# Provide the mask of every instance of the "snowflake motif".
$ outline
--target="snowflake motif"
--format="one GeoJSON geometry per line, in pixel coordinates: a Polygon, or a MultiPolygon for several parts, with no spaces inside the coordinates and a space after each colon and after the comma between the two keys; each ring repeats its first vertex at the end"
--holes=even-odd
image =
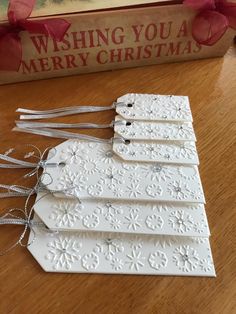
{"type": "Polygon", "coordinates": [[[92,196],[100,196],[103,192],[103,187],[99,184],[94,184],[96,185],[92,185],[88,186],[87,191],[88,194],[92,196]]]}
{"type": "Polygon", "coordinates": [[[124,263],[129,264],[129,266],[130,270],[134,270],[139,271],[140,268],[144,266],[144,263],[145,257],[140,254],[142,254],[141,251],[132,250],[131,254],[127,254],[126,257],[127,257],[127,261],[124,263]]]}
{"type": "Polygon", "coordinates": [[[112,218],[110,221],[110,225],[113,229],[117,230],[121,228],[122,223],[119,219],[115,218],[112,218]]]}
{"type": "Polygon", "coordinates": [[[194,223],[193,219],[191,215],[187,214],[182,210],[177,210],[179,211],[174,211],[170,213],[169,217],[170,217],[168,221],[169,221],[169,225],[176,231],[180,233],[184,233],[190,231],[193,227],[193,223],[194,223]]]}
{"type": "Polygon", "coordinates": [[[92,252],[88,254],[86,254],[83,256],[81,261],[82,267],[88,271],[94,270],[98,267],[99,263],[99,259],[98,255],[93,252],[92,252]]]}
{"type": "Polygon", "coordinates": [[[162,212],[166,212],[172,209],[174,207],[170,205],[161,204],[159,205],[153,205],[152,207],[152,211],[162,213],[162,212]]]}
{"type": "Polygon", "coordinates": [[[182,123],[184,124],[179,124],[174,126],[173,131],[173,136],[176,137],[180,137],[185,139],[189,139],[189,137],[193,136],[194,133],[191,125],[186,123],[182,123]]]}
{"type": "Polygon", "coordinates": [[[152,185],[149,185],[146,187],[146,191],[147,195],[154,198],[154,197],[161,196],[163,192],[163,191],[160,185],[154,184],[150,184],[152,185]]]}
{"type": "Polygon", "coordinates": [[[80,203],[76,203],[73,201],[65,201],[63,202],[58,202],[54,205],[53,206],[53,210],[49,217],[55,221],[57,227],[73,227],[73,226],[76,222],[82,218],[81,214],[84,207],[80,203]]]}
{"type": "Polygon", "coordinates": [[[112,191],[114,196],[118,197],[122,197],[124,193],[124,191],[119,187],[117,187],[113,190],[112,191]]]}
{"type": "Polygon", "coordinates": [[[113,164],[114,162],[114,152],[111,150],[103,149],[99,149],[97,152],[97,157],[102,163],[109,164],[113,164]]]}
{"type": "Polygon", "coordinates": [[[75,196],[79,196],[80,192],[85,188],[85,184],[87,180],[87,178],[77,173],[71,171],[67,171],[63,176],[59,178],[58,189],[60,190],[62,189],[71,194],[72,192],[75,196]]]}
{"type": "Polygon", "coordinates": [[[137,195],[141,195],[140,186],[140,184],[135,182],[131,182],[131,183],[128,187],[127,185],[127,189],[126,191],[129,195],[129,197],[135,197],[135,198],[139,196],[137,195]]]}
{"type": "Polygon", "coordinates": [[[83,224],[86,228],[91,229],[92,229],[96,228],[99,224],[100,220],[99,222],[99,218],[96,214],[92,213],[94,214],[84,216],[83,220],[83,224]]]}
{"type": "Polygon", "coordinates": [[[170,183],[169,182],[167,189],[167,190],[173,198],[180,200],[185,199],[189,196],[190,191],[187,185],[182,183],[181,181],[174,181],[170,183]]]}
{"type": "Polygon", "coordinates": [[[174,250],[173,261],[180,270],[184,272],[188,272],[192,271],[196,269],[199,263],[199,257],[196,250],[192,248],[187,245],[184,245],[180,246],[174,250]]]}
{"type": "Polygon", "coordinates": [[[80,163],[81,159],[81,155],[87,155],[88,151],[86,148],[86,150],[77,143],[72,143],[74,144],[68,145],[66,149],[62,150],[61,157],[60,155],[61,160],[67,164],[76,164],[80,163]]]}
{"type": "Polygon", "coordinates": [[[149,255],[148,261],[150,265],[150,267],[154,269],[159,270],[162,268],[166,267],[168,262],[168,259],[165,253],[161,251],[157,250],[157,251],[149,255]]]}
{"type": "Polygon", "coordinates": [[[122,208],[115,205],[109,202],[108,202],[101,206],[98,206],[96,210],[95,209],[95,213],[104,215],[105,219],[108,221],[110,221],[115,218],[116,215],[121,215],[123,214],[123,210],[122,208]]]}
{"type": "Polygon", "coordinates": [[[155,246],[163,248],[170,247],[176,243],[178,242],[178,238],[174,236],[160,235],[159,234],[156,238],[155,242],[155,246]]]}
{"type": "Polygon", "coordinates": [[[191,198],[192,196],[195,200],[199,200],[203,197],[203,193],[201,189],[201,188],[196,189],[198,190],[192,191],[191,192],[191,198]]]}
{"type": "Polygon", "coordinates": [[[160,116],[160,111],[158,107],[159,106],[152,105],[148,107],[146,106],[144,107],[143,105],[139,106],[137,105],[138,110],[140,110],[140,116],[144,117],[148,117],[151,120],[155,119],[160,116]]]}
{"type": "Polygon", "coordinates": [[[49,247],[48,254],[46,255],[46,259],[50,260],[53,264],[53,268],[57,270],[62,269],[67,269],[67,270],[71,269],[72,264],[77,260],[81,258],[78,254],[82,246],[83,245],[72,238],[66,237],[60,237],[57,239],[52,240],[54,241],[49,242],[47,246],[49,247]]]}
{"type": "Polygon", "coordinates": [[[146,224],[149,229],[154,230],[159,229],[163,227],[164,223],[163,219],[159,216],[155,214],[147,216],[146,220],[145,221],[146,224]]]}
{"type": "Polygon", "coordinates": [[[202,259],[201,261],[200,259],[199,265],[201,269],[205,272],[209,272],[212,271],[213,267],[213,264],[211,260],[206,259],[202,259]]]}
{"type": "Polygon", "coordinates": [[[175,153],[175,157],[178,158],[183,158],[192,159],[197,155],[196,150],[196,149],[195,145],[191,143],[185,142],[180,146],[176,146],[175,153]]]}
{"type": "Polygon", "coordinates": [[[157,126],[155,126],[152,124],[143,123],[138,126],[136,126],[140,128],[140,135],[142,135],[146,137],[147,138],[154,138],[158,137],[160,130],[161,129],[157,126]]]}
{"type": "Polygon", "coordinates": [[[191,241],[192,243],[203,244],[207,242],[208,240],[208,238],[200,237],[191,237],[191,241]]]}
{"type": "Polygon", "coordinates": [[[111,261],[111,265],[113,269],[117,271],[122,269],[124,265],[123,261],[121,259],[117,258],[113,258],[111,261]]]}
{"type": "Polygon", "coordinates": [[[142,176],[138,174],[134,173],[133,173],[129,175],[128,178],[131,182],[138,183],[142,180],[142,176]]]}
{"type": "Polygon", "coordinates": [[[90,159],[83,160],[81,163],[82,173],[88,175],[93,174],[99,171],[99,168],[97,166],[97,162],[95,160],[88,158],[90,159]]]}
{"type": "Polygon", "coordinates": [[[196,178],[197,174],[196,168],[194,167],[190,167],[184,166],[186,167],[180,166],[178,169],[178,174],[179,172],[180,176],[188,180],[194,180],[196,178]]]}
{"type": "Polygon", "coordinates": [[[204,229],[206,226],[205,224],[198,222],[196,223],[195,223],[193,227],[194,231],[199,233],[203,233],[204,229]]]}
{"type": "Polygon", "coordinates": [[[161,149],[161,146],[156,144],[146,144],[141,146],[139,143],[139,148],[143,149],[141,150],[141,154],[146,155],[144,156],[148,156],[146,157],[152,159],[158,158],[156,157],[158,156],[161,149]]]}
{"type": "Polygon", "coordinates": [[[129,240],[129,241],[131,249],[136,250],[138,250],[142,248],[143,246],[143,238],[141,236],[135,235],[129,240]]]}
{"type": "Polygon", "coordinates": [[[136,214],[140,212],[140,209],[136,206],[139,206],[137,204],[133,204],[129,206],[129,213],[134,214],[136,214]]]}
{"type": "Polygon", "coordinates": [[[128,229],[131,230],[131,228],[134,232],[135,231],[142,226],[141,225],[142,220],[138,218],[140,217],[139,216],[137,213],[136,215],[131,213],[127,216],[125,216],[125,219],[128,221],[123,223],[126,224],[128,229]]]}
{"type": "Polygon", "coordinates": [[[187,105],[182,101],[177,101],[176,98],[172,101],[171,100],[170,106],[165,112],[165,114],[169,116],[170,118],[177,119],[184,119],[189,116],[191,116],[191,112],[189,106],[187,105]]]}
{"type": "Polygon", "coordinates": [[[114,146],[115,149],[118,154],[124,155],[128,155],[129,151],[130,151],[128,145],[124,144],[122,144],[114,146]]]}
{"type": "Polygon", "coordinates": [[[173,174],[173,172],[170,167],[168,167],[158,163],[157,163],[144,167],[142,167],[142,172],[146,178],[150,178],[153,181],[158,181],[156,182],[164,181],[164,183],[167,179],[171,179],[173,174]]]}
{"type": "Polygon", "coordinates": [[[120,170],[113,166],[110,167],[105,170],[102,170],[101,172],[104,176],[104,177],[100,179],[99,183],[106,185],[109,189],[113,189],[117,186],[115,185],[122,184],[123,182],[123,178],[124,172],[121,170],[120,170]]]}
{"type": "Polygon", "coordinates": [[[105,257],[106,260],[112,260],[117,253],[121,253],[125,250],[124,249],[122,242],[121,243],[120,239],[113,239],[109,237],[107,238],[106,238],[102,241],[103,242],[97,243],[95,250],[94,248],[95,253],[100,252],[98,253],[102,253],[105,257]]]}
{"type": "Polygon", "coordinates": [[[132,171],[136,172],[138,168],[138,163],[130,162],[123,162],[122,164],[122,168],[126,171],[132,171]]]}

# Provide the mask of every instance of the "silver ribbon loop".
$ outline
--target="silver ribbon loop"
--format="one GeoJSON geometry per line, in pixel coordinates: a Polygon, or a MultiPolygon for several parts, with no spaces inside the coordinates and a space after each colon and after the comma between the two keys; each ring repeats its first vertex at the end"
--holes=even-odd
{"type": "Polygon", "coordinates": [[[47,110],[29,110],[31,109],[18,108],[15,112],[26,113],[26,115],[20,115],[20,119],[23,120],[27,120],[44,119],[53,118],[71,115],[79,114],[84,113],[99,112],[104,111],[111,110],[115,109],[118,106],[126,106],[126,104],[118,102],[114,102],[112,105],[108,106],[77,106],[65,107],[47,110]]]}

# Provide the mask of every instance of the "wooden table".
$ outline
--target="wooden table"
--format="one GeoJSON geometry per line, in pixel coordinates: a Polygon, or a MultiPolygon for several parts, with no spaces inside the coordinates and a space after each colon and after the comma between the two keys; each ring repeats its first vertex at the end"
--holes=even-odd
{"type": "MultiPolygon", "coordinates": [[[[223,59],[213,59],[116,71],[5,86],[0,87],[1,124],[1,153],[17,145],[21,152],[26,149],[22,144],[35,144],[41,149],[61,142],[61,140],[45,138],[11,131],[17,116],[14,110],[18,107],[25,107],[42,109],[79,104],[109,105],[119,96],[129,92],[189,95],[194,119],[194,125],[198,141],[197,145],[201,163],[200,170],[207,201],[206,209],[212,235],[211,242],[217,274],[217,278],[205,278],[144,276],[57,274],[45,273],[26,249],[18,247],[0,259],[0,313],[121,313],[145,314],[150,313],[188,313],[227,314],[236,313],[236,256],[235,252],[236,234],[236,164],[236,51],[234,46],[223,59]]],[[[59,121],[93,121],[99,123],[110,122],[114,115],[113,111],[89,115],[66,117],[59,121]]],[[[15,239],[20,232],[19,227],[5,226],[0,229],[0,243],[2,247],[15,239]]],[[[1,183],[23,183],[22,176],[26,171],[1,170],[1,183]]],[[[8,208],[23,206],[24,199],[1,200],[1,212],[8,208]]],[[[88,133],[106,137],[112,136],[112,131],[98,131],[88,133]]]]}

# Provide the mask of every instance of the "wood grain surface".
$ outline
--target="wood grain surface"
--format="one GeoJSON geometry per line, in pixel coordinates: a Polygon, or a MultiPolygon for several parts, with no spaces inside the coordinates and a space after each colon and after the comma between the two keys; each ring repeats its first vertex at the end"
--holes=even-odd
{"type": "MultiPolygon", "coordinates": [[[[80,104],[109,105],[119,96],[129,92],[189,95],[194,119],[194,125],[198,141],[197,145],[200,158],[200,170],[207,201],[206,210],[212,235],[211,242],[217,274],[217,278],[204,278],[149,276],[70,274],[45,273],[30,254],[26,248],[18,247],[5,256],[0,257],[0,313],[99,313],[133,313],[137,314],[160,313],[176,313],[227,314],[236,313],[236,198],[236,48],[232,47],[225,58],[204,60],[175,64],[169,64],[64,78],[4,86],[0,87],[0,107],[1,153],[16,145],[21,153],[27,149],[23,144],[36,144],[40,149],[58,144],[61,140],[13,132],[11,130],[17,117],[14,109],[21,107],[44,109],[48,108],[80,104]]],[[[60,121],[67,122],[89,121],[99,123],[109,122],[114,118],[115,112],[106,112],[61,118],[60,121]]],[[[13,226],[0,227],[0,248],[11,243],[19,235],[21,227],[13,226]]],[[[22,176],[26,171],[0,170],[0,183],[24,183],[22,176]]],[[[7,208],[23,207],[24,199],[16,199],[1,200],[0,210],[3,214],[7,208]]],[[[112,131],[96,131],[86,133],[104,137],[112,136],[112,131]]]]}

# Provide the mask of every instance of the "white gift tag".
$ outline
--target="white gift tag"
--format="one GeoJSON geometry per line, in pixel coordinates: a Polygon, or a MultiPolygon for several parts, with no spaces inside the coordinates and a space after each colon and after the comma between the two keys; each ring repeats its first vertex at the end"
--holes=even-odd
{"type": "Polygon", "coordinates": [[[39,193],[34,206],[35,211],[42,221],[46,224],[49,229],[56,230],[67,231],[90,230],[95,231],[118,232],[146,234],[173,235],[182,235],[208,237],[209,231],[204,205],[200,204],[191,205],[186,204],[164,203],[136,202],[96,200],[93,199],[80,201],[61,198],[56,198],[52,195],[39,193]]]}
{"type": "Polygon", "coordinates": [[[117,99],[116,112],[125,119],[136,120],[168,121],[192,121],[192,117],[188,97],[186,96],[158,95],[146,94],[127,94],[117,99]]]}
{"type": "Polygon", "coordinates": [[[157,162],[163,163],[178,164],[183,164],[198,165],[199,161],[196,147],[194,142],[166,142],[148,141],[126,140],[126,143],[118,142],[114,141],[113,146],[113,151],[123,159],[126,160],[140,162],[138,161],[158,163],[157,162]]]}
{"type": "Polygon", "coordinates": [[[197,203],[204,203],[205,201],[197,166],[175,165],[167,165],[156,163],[138,163],[123,161],[118,156],[112,156],[111,145],[103,143],[95,143],[88,141],[80,141],[68,140],[57,146],[53,151],[54,155],[49,157],[51,163],[56,163],[67,164],[63,167],[45,167],[44,172],[49,174],[49,176],[43,176],[42,181],[50,191],[61,190],[68,190],[67,193],[81,199],[88,198],[123,199],[124,200],[139,200],[180,202],[197,203]]]}
{"type": "Polygon", "coordinates": [[[166,122],[150,121],[130,120],[132,121],[126,120],[119,116],[116,116],[114,125],[114,129],[115,133],[127,139],[132,140],[153,140],[176,141],[196,141],[196,139],[192,124],[191,122],[166,122]]]}
{"type": "Polygon", "coordinates": [[[28,248],[29,250],[45,271],[58,272],[85,273],[136,274],[163,275],[215,276],[215,272],[208,239],[204,238],[177,237],[163,236],[149,236],[145,235],[141,236],[116,233],[78,232],[70,232],[50,233],[43,229],[35,226],[34,230],[36,238],[31,230],[29,241],[34,240],[28,248]]]}

